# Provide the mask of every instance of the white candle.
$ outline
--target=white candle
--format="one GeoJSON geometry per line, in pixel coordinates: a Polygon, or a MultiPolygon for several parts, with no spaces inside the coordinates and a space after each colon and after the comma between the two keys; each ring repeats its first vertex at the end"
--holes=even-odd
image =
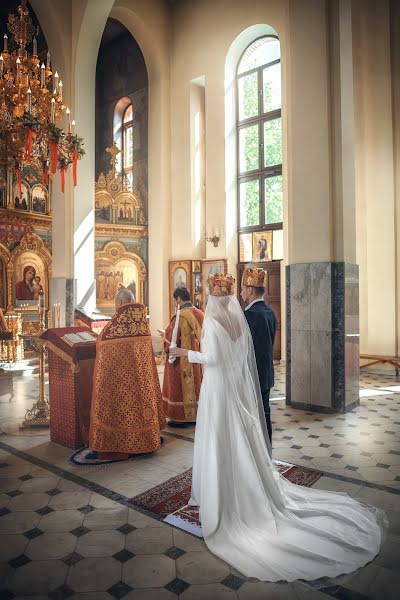
{"type": "Polygon", "coordinates": [[[46,65],[47,69],[50,69],[50,53],[48,50],[47,57],[47,61],[46,65]]]}
{"type": "Polygon", "coordinates": [[[5,33],[4,38],[4,44],[3,51],[6,52],[8,51],[8,37],[5,33]]]}
{"type": "Polygon", "coordinates": [[[55,121],[55,101],[54,96],[51,100],[51,123],[54,123],[55,121]]]}
{"type": "Polygon", "coordinates": [[[27,93],[27,112],[30,113],[31,111],[31,90],[29,86],[27,93]]]}
{"type": "Polygon", "coordinates": [[[71,119],[70,110],[67,106],[66,112],[68,120],[68,133],[71,133],[71,119]]]}
{"type": "Polygon", "coordinates": [[[57,94],[58,90],[58,86],[59,76],[57,71],[56,71],[54,77],[55,91],[57,94]]]}
{"type": "Polygon", "coordinates": [[[71,128],[72,134],[75,126],[75,120],[72,120],[71,124],[71,128]]]}
{"type": "Polygon", "coordinates": [[[39,314],[44,314],[45,310],[45,295],[43,291],[41,292],[39,292],[38,304],[38,308],[39,314]]]}
{"type": "Polygon", "coordinates": [[[41,88],[45,87],[45,66],[43,62],[42,61],[41,70],[41,88]]]}
{"type": "Polygon", "coordinates": [[[4,77],[3,76],[4,63],[4,59],[2,55],[0,55],[0,78],[4,77]]]}
{"type": "Polygon", "coordinates": [[[20,64],[21,62],[19,56],[16,61],[17,70],[16,77],[16,81],[19,82],[20,74],[20,64]]]}
{"type": "Polygon", "coordinates": [[[59,92],[60,100],[62,100],[62,96],[63,86],[62,80],[60,80],[59,83],[59,92]]]}

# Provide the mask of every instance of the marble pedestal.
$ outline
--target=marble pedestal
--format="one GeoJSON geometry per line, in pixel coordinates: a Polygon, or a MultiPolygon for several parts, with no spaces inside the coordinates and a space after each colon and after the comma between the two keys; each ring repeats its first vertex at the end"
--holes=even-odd
{"type": "Polygon", "coordinates": [[[325,412],[346,412],[359,404],[359,288],[358,265],[340,262],[294,264],[286,267],[287,346],[286,357],[286,402],[294,408],[325,412]]]}

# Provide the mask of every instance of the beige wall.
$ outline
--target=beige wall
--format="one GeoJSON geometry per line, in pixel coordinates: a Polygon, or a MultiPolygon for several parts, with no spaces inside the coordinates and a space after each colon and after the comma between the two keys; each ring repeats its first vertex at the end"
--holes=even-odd
{"type": "MultiPolygon", "coordinates": [[[[202,232],[216,227],[222,230],[222,238],[217,248],[207,241],[203,258],[228,258],[230,271],[236,272],[237,253],[235,236],[232,240],[230,227],[227,240],[226,231],[227,215],[225,165],[225,91],[224,87],[226,60],[231,46],[242,31],[256,24],[269,24],[280,34],[284,27],[286,2],[274,0],[253,0],[244,7],[242,0],[204,0],[200,2],[193,0],[177,1],[173,6],[173,24],[171,66],[171,180],[172,203],[171,244],[171,259],[190,258],[195,246],[191,221],[191,206],[190,202],[192,185],[190,160],[191,152],[191,141],[190,103],[191,81],[204,76],[205,86],[205,225],[202,232]]],[[[234,213],[234,228],[236,231],[236,208],[234,213]]]]}
{"type": "MultiPolygon", "coordinates": [[[[398,219],[399,199],[398,195],[399,169],[394,153],[395,145],[399,139],[398,100],[399,73],[398,42],[397,37],[397,69],[392,65],[391,48],[389,0],[382,0],[379,4],[371,0],[354,0],[353,6],[355,108],[356,142],[357,256],[360,269],[360,331],[361,353],[392,355],[398,352],[399,335],[398,322],[399,306],[398,302],[400,281],[399,272],[398,247],[399,227],[398,219]],[[394,120],[393,92],[397,94],[397,119],[394,120]]],[[[397,24],[399,14],[397,5],[397,24]]]]}

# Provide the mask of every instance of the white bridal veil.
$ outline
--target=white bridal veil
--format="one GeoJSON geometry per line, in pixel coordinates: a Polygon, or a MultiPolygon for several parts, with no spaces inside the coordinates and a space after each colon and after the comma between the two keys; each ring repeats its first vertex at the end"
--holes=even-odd
{"type": "Polygon", "coordinates": [[[211,551],[247,576],[270,581],[303,579],[312,580],[323,576],[332,577],[353,571],[371,561],[379,551],[385,520],[384,513],[374,508],[363,505],[345,494],[297,486],[284,479],[273,465],[262,404],[251,334],[237,299],[233,295],[224,297],[209,296],[203,328],[202,352],[189,352],[189,361],[204,364],[204,374],[199,403],[194,449],[192,492],[192,503],[199,505],[204,540],[211,551]]]}

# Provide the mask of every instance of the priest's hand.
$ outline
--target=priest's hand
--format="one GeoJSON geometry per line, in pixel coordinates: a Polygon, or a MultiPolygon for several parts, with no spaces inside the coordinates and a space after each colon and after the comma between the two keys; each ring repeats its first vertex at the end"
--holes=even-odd
{"type": "Polygon", "coordinates": [[[169,352],[169,356],[174,357],[187,357],[188,355],[188,350],[183,348],[175,347],[174,348],[170,348],[169,352]]]}

